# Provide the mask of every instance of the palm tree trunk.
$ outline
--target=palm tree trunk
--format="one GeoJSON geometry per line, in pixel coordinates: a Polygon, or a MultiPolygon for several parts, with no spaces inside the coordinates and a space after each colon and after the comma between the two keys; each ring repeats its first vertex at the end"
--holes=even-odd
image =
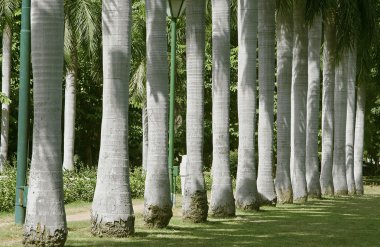
{"type": "MultiPolygon", "coordinates": [[[[10,26],[6,25],[3,31],[3,44],[2,75],[2,91],[3,95],[9,98],[10,94],[11,65],[12,40],[12,32],[10,26]]],[[[1,139],[0,162],[0,173],[1,173],[7,160],[8,149],[9,127],[9,103],[2,104],[1,139]]]]}
{"type": "Polygon", "coordinates": [[[75,130],[75,117],[76,113],[75,109],[76,103],[76,73],[72,70],[68,70],[66,76],[65,98],[64,115],[64,150],[63,169],[70,171],[74,170],[74,152],[75,130]]]}
{"type": "Polygon", "coordinates": [[[277,163],[275,184],[278,203],[292,203],[293,199],[293,195],[290,174],[290,132],[291,110],[291,90],[292,70],[293,48],[293,18],[291,10],[279,9],[277,12],[277,69],[277,163]]]}
{"type": "Polygon", "coordinates": [[[186,17],[187,61],[187,108],[186,125],[187,155],[188,161],[186,175],[187,175],[183,190],[184,190],[183,205],[183,218],[195,222],[203,222],[207,220],[208,207],[207,196],[203,174],[203,151],[204,129],[204,84],[205,44],[205,12],[206,8],[204,0],[194,0],[186,6],[186,17]]]}
{"type": "Polygon", "coordinates": [[[292,79],[291,114],[291,160],[290,165],[293,194],[293,201],[299,203],[304,203],[307,199],[306,169],[305,165],[306,157],[306,110],[307,100],[308,74],[308,66],[307,62],[308,52],[308,35],[307,26],[305,20],[305,12],[306,0],[296,0],[293,4],[293,32],[294,36],[293,41],[293,56],[292,79]]]}
{"type": "Polygon", "coordinates": [[[334,101],[334,141],[333,164],[333,172],[332,170],[334,189],[334,195],[345,195],[348,193],[347,186],[346,174],[345,149],[346,120],[347,108],[347,84],[348,62],[348,52],[344,51],[341,59],[335,69],[335,78],[334,101]]]}
{"type": "Polygon", "coordinates": [[[147,169],[148,147],[148,120],[147,107],[146,102],[144,102],[142,110],[142,120],[143,138],[143,142],[142,161],[142,165],[143,169],[146,173],[147,169]]]}
{"type": "Polygon", "coordinates": [[[230,173],[229,154],[230,149],[229,142],[229,118],[230,96],[229,85],[230,87],[230,8],[231,0],[212,0],[212,30],[213,52],[212,85],[213,103],[212,115],[213,117],[212,127],[213,133],[213,152],[212,175],[213,181],[211,195],[211,214],[216,217],[231,216],[235,216],[235,205],[233,196],[232,181],[230,173]]]}
{"type": "Polygon", "coordinates": [[[29,182],[29,189],[26,213],[26,221],[24,227],[24,245],[29,246],[63,246],[67,236],[67,227],[63,196],[62,158],[61,145],[62,136],[61,131],[62,96],[62,86],[64,47],[64,9],[63,0],[40,0],[31,2],[31,28],[32,60],[34,79],[34,108],[33,149],[29,182]]]}
{"type": "Polygon", "coordinates": [[[132,204],[129,177],[128,130],[129,86],[129,74],[130,68],[131,46],[132,0],[117,1],[109,0],[103,0],[102,18],[103,42],[103,109],[101,133],[101,139],[98,168],[97,180],[91,214],[91,231],[93,235],[102,236],[126,237],[134,233],[134,222],[135,218],[132,204]]]}
{"type": "Polygon", "coordinates": [[[248,210],[259,210],[259,203],[256,180],[255,153],[256,105],[256,59],[257,55],[256,50],[258,22],[257,13],[257,0],[238,0],[238,36],[239,42],[238,75],[238,105],[239,127],[239,138],[238,161],[236,184],[236,207],[248,210]]]}
{"type": "Polygon", "coordinates": [[[356,78],[357,66],[356,68],[357,60],[357,51],[355,47],[349,54],[348,68],[347,93],[347,112],[346,135],[346,175],[348,191],[349,195],[354,195],[355,193],[354,165],[354,149],[355,127],[355,94],[356,78]]]}
{"type": "Polygon", "coordinates": [[[334,95],[335,73],[335,61],[336,39],[335,17],[332,9],[328,10],[324,19],[324,39],[323,62],[323,84],[322,107],[322,150],[321,173],[320,182],[322,195],[333,195],[334,191],[332,175],[333,154],[334,112],[334,95]]]}
{"type": "Polygon", "coordinates": [[[144,221],[150,227],[166,227],[172,216],[172,203],[170,197],[170,187],[168,167],[168,83],[168,67],[166,25],[166,0],[145,0],[146,5],[147,49],[147,95],[148,125],[148,161],[146,178],[145,182],[144,207],[144,221]]]}
{"type": "Polygon", "coordinates": [[[306,176],[308,196],[312,198],[321,198],[321,191],[319,179],[320,177],[319,169],[318,146],[319,121],[320,87],[320,54],[322,35],[322,17],[319,13],[314,19],[313,23],[310,27],[308,33],[309,47],[308,56],[308,85],[307,108],[306,150],[306,176]]]}
{"type": "Polygon", "coordinates": [[[259,158],[257,186],[260,197],[261,204],[272,204],[276,202],[276,197],[273,178],[273,147],[273,130],[274,108],[274,100],[275,62],[275,0],[258,0],[258,26],[259,66],[259,112],[258,135],[258,148],[259,158]]]}
{"type": "Polygon", "coordinates": [[[363,195],[364,191],[363,186],[363,160],[364,140],[365,114],[366,92],[366,86],[364,82],[363,82],[358,85],[357,100],[356,114],[355,129],[354,154],[354,174],[356,194],[359,195],[363,195]]]}

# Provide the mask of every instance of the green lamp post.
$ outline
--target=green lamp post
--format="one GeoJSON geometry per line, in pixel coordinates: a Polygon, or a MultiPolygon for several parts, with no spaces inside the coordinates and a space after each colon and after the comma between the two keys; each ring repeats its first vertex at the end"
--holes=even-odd
{"type": "MultiPolygon", "coordinates": [[[[171,60],[170,83],[170,100],[169,123],[169,159],[168,157],[170,185],[171,197],[174,206],[175,202],[175,189],[176,191],[175,180],[176,173],[173,165],[174,159],[174,115],[175,93],[175,84],[176,76],[175,78],[176,70],[176,52],[177,42],[176,38],[177,34],[177,20],[182,14],[185,8],[185,0],[167,0],[167,14],[171,21],[171,60]]],[[[178,169],[175,170],[178,171],[178,169]]]]}
{"type": "Polygon", "coordinates": [[[22,7],[21,33],[20,38],[20,74],[19,97],[18,129],[17,154],[17,170],[16,187],[15,210],[15,224],[24,224],[25,218],[25,212],[28,187],[26,185],[27,156],[28,142],[27,134],[28,124],[28,108],[29,94],[30,72],[31,35],[30,20],[30,12],[31,0],[22,0],[22,7]]]}

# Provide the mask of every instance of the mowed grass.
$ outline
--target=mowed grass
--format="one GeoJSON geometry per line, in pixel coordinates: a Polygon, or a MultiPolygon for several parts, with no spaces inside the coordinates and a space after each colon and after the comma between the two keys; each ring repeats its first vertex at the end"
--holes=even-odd
{"type": "MultiPolygon", "coordinates": [[[[267,246],[271,247],[282,246],[300,246],[304,247],[319,246],[329,246],[334,247],[345,246],[359,247],[380,246],[380,186],[366,186],[366,196],[357,197],[326,198],[322,200],[312,200],[304,205],[285,205],[274,207],[262,207],[259,212],[249,212],[237,211],[237,218],[215,219],[210,218],[207,223],[195,224],[181,221],[181,210],[178,204],[168,228],[164,229],[149,229],[144,226],[142,214],[136,213],[136,234],[132,237],[125,239],[93,237],[90,233],[90,224],[88,220],[68,223],[69,235],[65,246],[204,246],[208,247],[217,246],[267,246]]],[[[22,228],[10,222],[14,219],[9,215],[1,215],[0,220],[0,246],[20,246],[22,238],[22,228]]],[[[89,209],[89,204],[81,203],[67,206],[68,215],[77,213],[89,209]]],[[[139,199],[136,203],[143,203],[139,199]]]]}

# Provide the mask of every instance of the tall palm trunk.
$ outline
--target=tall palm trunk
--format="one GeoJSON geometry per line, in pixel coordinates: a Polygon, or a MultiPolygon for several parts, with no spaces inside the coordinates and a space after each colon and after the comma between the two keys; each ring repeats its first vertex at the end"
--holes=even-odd
{"type": "Polygon", "coordinates": [[[334,195],[334,190],[332,176],[333,153],[334,115],[334,95],[335,73],[335,60],[336,38],[335,15],[332,8],[326,11],[326,15],[324,18],[324,39],[323,62],[323,84],[322,107],[322,152],[321,171],[320,182],[322,195],[334,195]]]}
{"type": "Polygon", "coordinates": [[[144,171],[146,172],[147,170],[147,166],[148,160],[147,162],[148,154],[148,120],[147,107],[146,102],[144,102],[142,110],[142,121],[143,137],[143,141],[142,146],[143,144],[142,157],[142,166],[144,171]]]}
{"type": "Polygon", "coordinates": [[[351,195],[355,194],[354,164],[354,149],[355,127],[355,94],[356,78],[357,66],[356,68],[357,60],[357,51],[355,47],[349,54],[348,66],[347,95],[347,111],[346,134],[346,177],[347,181],[348,193],[351,195]]]}
{"type": "Polygon", "coordinates": [[[204,0],[194,0],[187,3],[186,11],[187,21],[186,25],[187,53],[187,111],[186,124],[187,154],[188,162],[186,175],[187,175],[184,186],[183,209],[183,218],[188,219],[194,222],[206,222],[208,210],[207,195],[203,174],[203,163],[204,115],[204,75],[205,53],[205,12],[206,8],[204,0]]]}
{"type": "Polygon", "coordinates": [[[306,0],[295,0],[293,4],[293,32],[294,36],[293,41],[293,55],[292,78],[291,114],[291,160],[290,165],[293,194],[293,202],[304,203],[307,199],[306,168],[305,166],[306,154],[306,110],[307,100],[308,74],[308,66],[307,62],[308,52],[308,35],[307,26],[305,20],[305,14],[306,0]]]}
{"type": "Polygon", "coordinates": [[[359,195],[363,195],[364,191],[363,186],[363,159],[364,137],[365,110],[366,96],[366,87],[364,82],[361,82],[358,87],[357,98],[356,114],[355,129],[354,152],[354,174],[356,194],[359,195]]]}
{"type": "Polygon", "coordinates": [[[108,236],[123,237],[128,236],[134,233],[134,222],[135,218],[132,205],[129,174],[128,134],[129,84],[130,58],[131,56],[131,32],[132,0],[103,0],[102,15],[103,47],[103,109],[101,133],[101,139],[96,187],[92,206],[91,219],[92,226],[91,229],[92,234],[100,236],[104,235],[108,236]]]}
{"type": "Polygon", "coordinates": [[[273,130],[274,108],[274,100],[275,62],[275,0],[258,0],[258,26],[259,66],[259,112],[258,135],[258,148],[259,158],[257,186],[260,197],[261,204],[271,204],[276,202],[276,197],[273,179],[273,166],[272,162],[273,158],[273,130]]]}
{"type": "Polygon", "coordinates": [[[235,205],[233,196],[232,181],[230,173],[229,154],[230,149],[229,140],[229,121],[230,93],[229,89],[230,83],[230,8],[231,0],[212,0],[212,30],[213,52],[212,82],[213,106],[212,112],[213,118],[213,152],[212,175],[213,181],[211,195],[211,212],[213,216],[235,216],[235,205]]]}
{"type": "MultiPolygon", "coordinates": [[[[6,25],[3,31],[3,44],[2,76],[2,91],[3,95],[9,98],[10,94],[11,65],[12,40],[12,32],[10,26],[6,25]]],[[[9,127],[9,103],[2,104],[1,137],[0,163],[0,173],[1,173],[7,160],[8,149],[9,127]]]]}
{"type": "Polygon", "coordinates": [[[239,139],[238,162],[236,185],[236,207],[244,209],[250,209],[259,210],[259,204],[256,180],[255,153],[256,101],[256,50],[258,22],[257,13],[257,0],[238,0],[238,30],[239,48],[238,81],[238,103],[239,125],[239,139]]]}
{"type": "Polygon", "coordinates": [[[66,74],[65,96],[64,115],[64,144],[63,167],[64,169],[70,171],[74,170],[74,152],[75,130],[75,117],[76,113],[75,109],[76,101],[76,71],[69,69],[66,74]]]}
{"type": "Polygon", "coordinates": [[[321,198],[321,191],[319,179],[320,177],[319,169],[318,146],[319,120],[320,88],[320,54],[322,35],[322,15],[317,15],[309,29],[308,34],[309,45],[308,58],[308,85],[307,108],[306,150],[306,176],[308,196],[312,198],[321,198]]]}
{"type": "Polygon", "coordinates": [[[151,227],[166,227],[172,216],[172,203],[170,197],[170,186],[168,168],[168,84],[167,42],[166,29],[166,0],[146,0],[147,54],[147,98],[148,122],[148,161],[145,185],[144,201],[144,220],[147,225],[151,227]]]}
{"type": "Polygon", "coordinates": [[[275,184],[278,203],[292,203],[293,199],[293,195],[290,174],[290,132],[291,110],[291,90],[292,70],[293,48],[293,20],[292,11],[287,9],[279,9],[277,12],[277,91],[277,163],[275,184]]]}
{"type": "Polygon", "coordinates": [[[63,0],[40,0],[31,2],[31,28],[32,60],[34,79],[34,110],[33,149],[29,182],[29,189],[26,213],[26,221],[24,227],[24,245],[43,246],[63,246],[67,236],[67,227],[63,196],[63,187],[61,145],[62,136],[61,129],[62,95],[62,86],[64,47],[64,15],[63,0]]]}
{"type": "Polygon", "coordinates": [[[347,108],[347,84],[348,62],[348,52],[344,51],[341,59],[335,69],[335,78],[334,101],[334,140],[333,163],[333,172],[332,170],[334,189],[334,195],[344,195],[348,193],[347,186],[346,174],[345,149],[346,120],[347,108]]]}

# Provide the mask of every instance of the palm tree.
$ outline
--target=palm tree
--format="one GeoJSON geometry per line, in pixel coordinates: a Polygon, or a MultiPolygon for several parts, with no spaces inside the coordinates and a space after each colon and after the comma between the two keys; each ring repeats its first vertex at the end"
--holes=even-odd
{"type": "Polygon", "coordinates": [[[66,75],[64,117],[64,151],[63,168],[66,170],[74,170],[74,151],[75,129],[76,84],[80,62],[79,63],[78,51],[80,47],[84,48],[87,59],[92,60],[91,55],[95,52],[96,42],[98,39],[95,37],[100,33],[101,27],[100,28],[101,5],[101,1],[85,0],[81,1],[71,0],[65,0],[65,47],[66,75]]]}
{"type": "Polygon", "coordinates": [[[324,23],[324,38],[323,61],[323,84],[322,107],[322,152],[321,171],[320,182],[322,195],[333,195],[334,191],[332,175],[333,153],[334,113],[334,95],[335,73],[336,37],[335,14],[334,6],[327,6],[325,12],[323,21],[324,23]]]}
{"type": "Polygon", "coordinates": [[[236,183],[236,204],[237,208],[259,210],[259,204],[256,180],[255,153],[256,101],[256,50],[258,22],[257,13],[257,0],[238,0],[238,28],[239,46],[238,91],[239,136],[238,165],[236,183]]]}
{"type": "MultiPolygon", "coordinates": [[[[0,0],[0,21],[2,22],[3,30],[2,49],[3,47],[2,60],[2,95],[9,99],[10,92],[10,86],[12,61],[11,57],[12,47],[12,26],[14,14],[16,10],[19,6],[20,0],[7,1],[9,0],[0,0]]],[[[9,100],[6,102],[2,102],[1,130],[0,157],[0,174],[5,166],[4,165],[7,160],[8,148],[9,126],[9,100]]]]}
{"type": "Polygon", "coordinates": [[[101,136],[101,144],[100,148],[98,170],[96,187],[92,207],[91,217],[92,227],[91,232],[95,235],[103,235],[121,237],[129,236],[134,233],[134,222],[135,218],[132,205],[130,185],[129,181],[128,138],[129,79],[131,48],[131,25],[132,5],[131,0],[121,0],[117,1],[109,0],[103,0],[102,18],[103,42],[103,108],[101,136]]]}
{"type": "Polygon", "coordinates": [[[277,28],[276,32],[277,42],[277,163],[275,184],[278,203],[292,203],[293,199],[293,195],[290,174],[290,132],[291,110],[291,90],[292,70],[293,48],[293,25],[292,6],[284,5],[285,1],[280,1],[277,12],[277,28]]]}
{"type": "Polygon", "coordinates": [[[229,119],[230,93],[229,89],[230,83],[230,8],[231,0],[212,0],[212,34],[213,50],[212,81],[213,107],[212,112],[213,120],[212,124],[213,138],[212,187],[211,194],[211,212],[213,216],[235,216],[235,205],[233,196],[232,181],[230,174],[229,155],[229,119]]]}
{"type": "Polygon", "coordinates": [[[34,76],[34,108],[33,149],[29,182],[29,189],[26,213],[26,221],[24,227],[24,245],[43,246],[63,246],[67,236],[67,227],[63,196],[62,160],[61,155],[61,142],[62,138],[61,129],[63,63],[64,49],[64,5],[63,0],[41,0],[32,2],[31,8],[32,54],[32,61],[34,76]]]}
{"type": "Polygon", "coordinates": [[[168,75],[167,52],[166,19],[166,0],[146,0],[146,16],[147,38],[146,42],[147,46],[147,100],[148,122],[148,163],[145,183],[144,204],[144,221],[150,227],[166,227],[172,216],[172,203],[170,197],[170,186],[168,168],[168,95],[168,75]]]}
{"type": "Polygon", "coordinates": [[[307,200],[306,167],[305,168],[306,154],[306,110],[308,73],[308,66],[307,62],[308,52],[308,35],[305,17],[306,9],[306,0],[295,0],[293,3],[293,55],[292,80],[291,119],[291,160],[290,165],[293,194],[293,202],[303,203],[307,200]]]}
{"type": "Polygon", "coordinates": [[[208,207],[207,196],[203,174],[203,165],[204,113],[204,84],[205,44],[205,14],[206,6],[204,0],[187,1],[186,12],[187,20],[186,25],[187,53],[187,115],[186,120],[187,156],[188,158],[187,175],[184,186],[183,209],[183,218],[188,219],[194,222],[203,222],[207,220],[208,207]]]}
{"type": "Polygon", "coordinates": [[[308,45],[308,83],[307,106],[307,116],[306,139],[306,176],[308,196],[312,198],[320,198],[321,194],[320,184],[319,180],[320,176],[319,169],[318,146],[319,120],[320,89],[320,52],[322,37],[322,16],[320,12],[314,18],[309,28],[308,35],[309,44],[308,45]]]}
{"type": "Polygon", "coordinates": [[[357,195],[363,195],[364,191],[363,186],[363,158],[364,136],[365,111],[366,91],[366,87],[364,81],[359,84],[358,89],[357,95],[356,116],[355,127],[354,150],[354,169],[355,189],[357,195]]]}
{"type": "Polygon", "coordinates": [[[273,142],[273,130],[274,108],[274,83],[275,79],[274,75],[275,67],[275,8],[276,4],[275,0],[258,0],[258,26],[259,68],[259,112],[258,135],[258,148],[259,158],[257,186],[260,197],[261,204],[271,204],[276,202],[276,197],[273,179],[273,166],[272,162],[273,156],[273,150],[272,146],[273,142]]]}
{"type": "Polygon", "coordinates": [[[348,193],[347,186],[346,174],[345,149],[346,120],[347,106],[347,89],[348,57],[348,51],[344,51],[340,60],[335,69],[335,78],[334,101],[334,140],[333,163],[333,169],[332,173],[333,177],[334,195],[344,195],[348,193]]]}
{"type": "Polygon", "coordinates": [[[345,146],[346,156],[345,160],[346,162],[346,174],[348,193],[351,195],[355,194],[354,166],[354,155],[355,121],[355,98],[356,94],[355,90],[356,86],[356,75],[357,69],[356,65],[357,61],[357,56],[356,45],[349,53],[348,63],[347,80],[347,111],[346,134],[346,148],[345,146]]]}

